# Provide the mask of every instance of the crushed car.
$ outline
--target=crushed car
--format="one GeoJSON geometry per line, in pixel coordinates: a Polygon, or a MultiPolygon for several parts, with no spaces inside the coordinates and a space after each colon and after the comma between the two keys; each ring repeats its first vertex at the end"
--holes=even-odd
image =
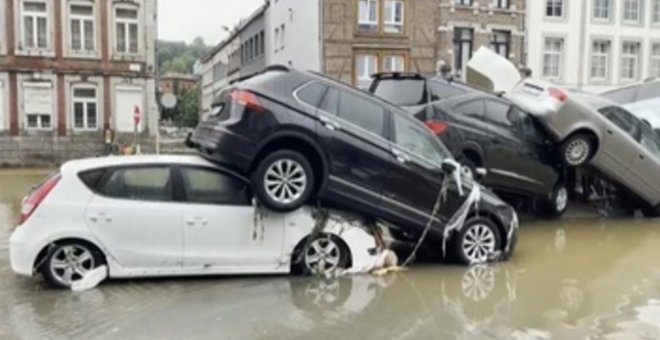
{"type": "Polygon", "coordinates": [[[308,205],[286,215],[266,210],[254,205],[248,179],[196,156],[130,156],[87,159],[69,162],[26,197],[22,205],[20,221],[9,241],[10,260],[13,271],[26,276],[41,274],[50,285],[57,288],[73,288],[101,266],[107,266],[107,276],[111,278],[129,278],[232,274],[335,274],[347,270],[369,270],[376,267],[384,248],[367,222],[342,212],[322,211],[308,205]]]}
{"type": "Polygon", "coordinates": [[[565,183],[561,163],[547,133],[532,116],[507,100],[463,84],[437,77],[426,78],[418,73],[376,73],[369,91],[404,108],[420,120],[427,123],[458,160],[476,177],[481,176],[480,181],[510,202],[516,204],[532,201],[531,207],[540,215],[559,218],[568,208],[568,190],[565,183]]]}
{"type": "Polygon", "coordinates": [[[502,259],[511,256],[517,239],[518,219],[514,209],[494,194],[468,178],[463,179],[462,171],[447,149],[425,125],[395,105],[322,75],[281,66],[272,66],[260,73],[233,84],[222,91],[213,103],[214,114],[200,124],[187,142],[209,160],[231,168],[250,179],[258,200],[268,208],[279,211],[290,211],[310,203],[344,210],[387,223],[399,235],[413,240],[426,239],[443,245],[442,249],[458,262],[465,264],[487,261],[498,253],[502,259]]]}
{"type": "Polygon", "coordinates": [[[517,105],[536,117],[550,133],[560,150],[560,157],[567,166],[577,168],[588,164],[609,180],[621,188],[621,194],[626,196],[626,201],[639,207],[646,216],[656,217],[660,216],[660,140],[653,130],[632,114],[614,102],[598,95],[564,90],[553,84],[534,79],[522,79],[516,67],[509,61],[487,48],[483,47],[477,51],[467,66],[467,79],[470,84],[502,94],[517,105]]]}

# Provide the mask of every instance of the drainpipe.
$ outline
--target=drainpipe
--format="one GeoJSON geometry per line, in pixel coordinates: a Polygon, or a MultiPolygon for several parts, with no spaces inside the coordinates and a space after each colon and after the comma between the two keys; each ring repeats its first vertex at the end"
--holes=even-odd
{"type": "MultiPolygon", "coordinates": [[[[578,73],[577,86],[581,91],[585,83],[585,76],[584,71],[585,61],[584,59],[587,54],[586,33],[587,29],[586,28],[589,18],[589,14],[587,9],[588,1],[581,1],[581,17],[579,42],[580,44],[580,59],[582,59],[578,61],[578,73]]],[[[586,61],[589,60],[588,56],[586,61]]]]}
{"type": "Polygon", "coordinates": [[[318,71],[324,74],[326,73],[326,69],[324,61],[325,59],[324,52],[325,54],[324,37],[324,26],[325,28],[324,21],[325,20],[324,15],[323,0],[317,0],[319,15],[319,38],[318,36],[319,44],[319,57],[318,55],[319,61],[319,69],[318,71]]]}

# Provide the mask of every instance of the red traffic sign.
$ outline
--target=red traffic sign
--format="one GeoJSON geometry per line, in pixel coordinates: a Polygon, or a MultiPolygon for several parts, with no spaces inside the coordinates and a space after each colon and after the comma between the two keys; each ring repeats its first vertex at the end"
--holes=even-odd
{"type": "Polygon", "coordinates": [[[134,107],[133,117],[135,125],[139,125],[141,120],[141,112],[139,107],[137,106],[134,107]]]}

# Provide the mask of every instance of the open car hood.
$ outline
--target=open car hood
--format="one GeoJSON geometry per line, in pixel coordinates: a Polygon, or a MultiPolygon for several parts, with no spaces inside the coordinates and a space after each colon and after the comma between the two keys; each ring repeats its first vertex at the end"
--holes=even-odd
{"type": "Polygon", "coordinates": [[[468,84],[494,93],[510,93],[519,84],[522,79],[519,71],[513,63],[486,47],[482,46],[475,53],[466,66],[466,80],[468,84]]]}

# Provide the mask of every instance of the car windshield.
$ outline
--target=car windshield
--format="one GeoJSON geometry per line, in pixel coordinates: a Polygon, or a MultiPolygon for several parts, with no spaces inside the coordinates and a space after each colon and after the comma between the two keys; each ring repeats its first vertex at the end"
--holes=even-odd
{"type": "Polygon", "coordinates": [[[425,104],[426,91],[425,86],[425,81],[420,79],[383,79],[381,80],[377,80],[377,82],[372,90],[375,95],[399,106],[413,106],[425,104]]]}

